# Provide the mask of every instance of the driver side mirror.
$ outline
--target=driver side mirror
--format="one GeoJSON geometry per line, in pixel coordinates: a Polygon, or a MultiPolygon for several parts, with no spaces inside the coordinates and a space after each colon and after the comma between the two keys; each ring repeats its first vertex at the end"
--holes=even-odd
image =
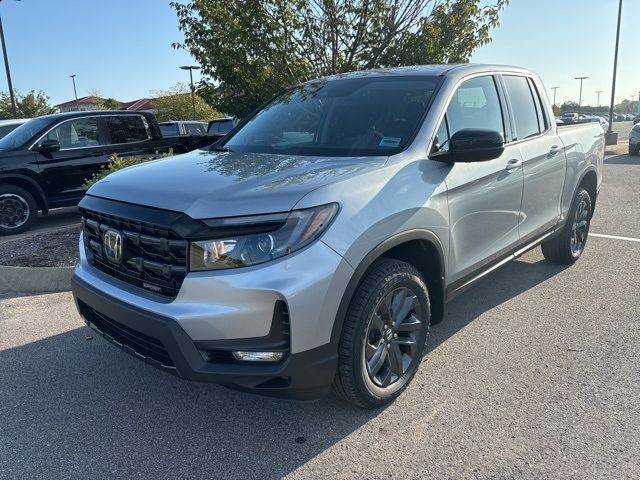
{"type": "Polygon", "coordinates": [[[44,141],[40,143],[40,145],[36,147],[36,150],[43,153],[50,152],[59,151],[60,149],[60,144],[58,140],[54,140],[53,139],[49,140],[44,140],[44,141]]]}
{"type": "Polygon", "coordinates": [[[504,138],[501,132],[484,129],[467,128],[457,132],[450,138],[450,150],[451,160],[455,162],[481,162],[498,158],[504,153],[504,138]]]}

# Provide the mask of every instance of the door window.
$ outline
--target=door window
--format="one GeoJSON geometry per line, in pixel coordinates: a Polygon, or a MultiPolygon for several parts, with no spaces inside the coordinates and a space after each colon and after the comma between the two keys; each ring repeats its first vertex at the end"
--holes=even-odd
{"type": "Polygon", "coordinates": [[[526,77],[509,75],[504,77],[504,81],[511,106],[512,113],[515,125],[514,140],[522,140],[539,134],[541,130],[539,126],[533,96],[526,77]]]}
{"type": "Polygon", "coordinates": [[[118,144],[138,142],[144,141],[150,138],[146,124],[142,116],[136,115],[130,115],[126,116],[120,116],[106,117],[107,130],[111,144],[118,144]]]}
{"type": "Polygon", "coordinates": [[[46,140],[55,140],[59,142],[61,150],[77,148],[82,148],[96,146],[100,145],[98,131],[97,118],[79,118],[79,119],[63,122],[52,130],[41,139],[39,144],[46,140]]]}
{"type": "Polygon", "coordinates": [[[487,129],[497,131],[504,135],[504,128],[502,112],[496,86],[492,76],[483,76],[470,79],[462,83],[455,92],[446,113],[450,136],[461,130],[470,128],[487,129]]]}

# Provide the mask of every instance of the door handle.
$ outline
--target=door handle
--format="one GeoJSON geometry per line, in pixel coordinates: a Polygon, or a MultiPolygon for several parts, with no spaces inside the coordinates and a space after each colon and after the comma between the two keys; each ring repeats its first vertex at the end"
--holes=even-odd
{"type": "Polygon", "coordinates": [[[562,149],[558,146],[557,145],[553,145],[550,149],[549,154],[551,155],[549,156],[554,156],[561,152],[562,149]]]}
{"type": "Polygon", "coordinates": [[[507,164],[506,169],[508,172],[512,172],[522,167],[522,161],[518,159],[511,159],[513,160],[509,160],[507,164]]]}

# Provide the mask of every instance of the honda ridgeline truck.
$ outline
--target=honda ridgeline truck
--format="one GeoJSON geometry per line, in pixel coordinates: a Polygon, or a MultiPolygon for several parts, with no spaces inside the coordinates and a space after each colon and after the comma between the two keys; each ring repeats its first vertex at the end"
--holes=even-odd
{"type": "Polygon", "coordinates": [[[361,407],[377,407],[393,400],[406,388],[421,363],[430,326],[443,319],[446,302],[498,267],[540,244],[547,260],[570,265],[582,255],[601,182],[604,146],[603,129],[594,123],[557,127],[544,87],[536,74],[524,69],[504,66],[442,65],[359,72],[311,81],[285,90],[211,148],[135,166],[116,173],[94,185],[81,202],[83,232],[80,242],[80,262],[71,281],[77,306],[86,323],[111,342],[151,364],[189,380],[213,382],[248,391],[304,399],[320,397],[333,387],[341,396],[361,407]]]}

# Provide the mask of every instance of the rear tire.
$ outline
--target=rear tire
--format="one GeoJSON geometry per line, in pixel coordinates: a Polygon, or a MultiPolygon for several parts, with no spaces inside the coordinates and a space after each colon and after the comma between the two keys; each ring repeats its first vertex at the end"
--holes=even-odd
{"type": "Polygon", "coordinates": [[[373,264],[365,275],[352,298],[344,323],[340,341],[338,366],[333,389],[344,399],[357,406],[364,408],[375,408],[390,403],[404,391],[417,371],[423,357],[430,326],[430,307],[427,286],[421,275],[412,265],[396,260],[381,258],[373,264]]]}
{"type": "Polygon", "coordinates": [[[637,145],[635,148],[630,145],[629,148],[629,155],[634,156],[635,156],[639,155],[640,149],[640,145],[637,145]]]}
{"type": "Polygon", "coordinates": [[[0,235],[9,235],[22,233],[30,228],[37,219],[38,207],[33,195],[23,188],[13,185],[0,185],[0,235]]]}
{"type": "Polygon", "coordinates": [[[584,188],[580,187],[575,197],[566,222],[560,234],[552,239],[542,243],[542,252],[545,258],[554,263],[569,265],[575,263],[582,254],[586,245],[590,224],[592,212],[592,201],[590,195],[584,188]]]}

